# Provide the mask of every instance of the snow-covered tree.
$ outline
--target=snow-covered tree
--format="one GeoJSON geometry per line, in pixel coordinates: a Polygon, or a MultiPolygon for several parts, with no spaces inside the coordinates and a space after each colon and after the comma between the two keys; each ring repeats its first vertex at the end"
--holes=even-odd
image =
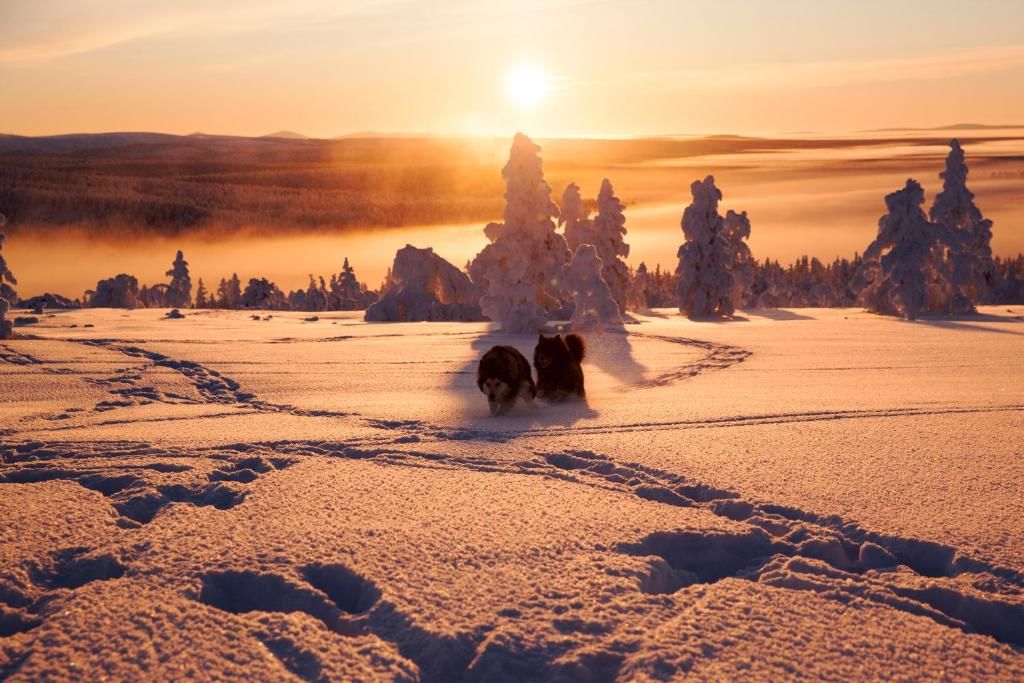
{"type": "Polygon", "coordinates": [[[584,207],[579,188],[575,183],[570,183],[563,192],[558,223],[559,227],[564,226],[564,236],[568,247],[573,253],[581,245],[587,243],[593,243],[592,232],[592,222],[589,217],[589,210],[584,207]]]}
{"type": "Polygon", "coordinates": [[[563,236],[556,232],[555,218],[559,215],[558,208],[551,199],[551,189],[544,178],[539,146],[518,132],[513,141],[508,162],[501,172],[506,182],[504,223],[490,223],[485,228],[485,234],[491,242],[475,258],[470,269],[473,281],[487,292],[480,301],[484,314],[507,331],[518,333],[535,332],[546,323],[548,312],[561,308],[563,294],[562,273],[571,255],[563,236]]]}
{"type": "Polygon", "coordinates": [[[946,160],[945,169],[939,176],[943,181],[943,189],[936,196],[928,216],[933,222],[944,227],[947,233],[950,286],[950,308],[955,312],[972,312],[976,304],[989,302],[994,284],[994,273],[991,247],[992,221],[984,218],[974,203],[974,195],[967,187],[968,168],[965,162],[965,154],[958,140],[954,138],[946,160]]]}
{"type": "Polygon", "coordinates": [[[608,286],[603,277],[604,266],[595,246],[583,243],[576,251],[565,273],[565,284],[575,295],[575,307],[571,322],[574,329],[599,331],[607,324],[623,324],[618,304],[614,299],[608,286]]]}
{"type": "Polygon", "coordinates": [[[242,294],[240,280],[236,273],[228,280],[222,279],[218,287],[218,304],[221,308],[230,309],[237,309],[241,307],[242,294]]]}
{"type": "Polygon", "coordinates": [[[138,307],[139,284],[136,278],[127,274],[120,274],[112,278],[102,280],[98,282],[95,290],[89,298],[87,306],[103,308],[124,308],[133,309],[138,307]]]}
{"type": "Polygon", "coordinates": [[[174,308],[190,308],[192,303],[191,297],[192,285],[188,268],[188,264],[184,259],[182,250],[178,250],[171,268],[165,273],[172,278],[168,287],[165,305],[174,308]]]}
{"type": "Polygon", "coordinates": [[[397,251],[390,277],[391,285],[379,300],[369,306],[364,315],[365,320],[379,322],[430,321],[478,321],[484,319],[479,304],[479,290],[465,273],[433,252],[431,248],[418,249],[409,245],[397,251]]]}
{"type": "Polygon", "coordinates": [[[241,306],[248,309],[271,310],[287,310],[287,305],[286,297],[276,284],[264,278],[251,278],[241,296],[241,306]]]}
{"type": "Polygon", "coordinates": [[[625,205],[616,197],[611,182],[604,178],[597,200],[597,214],[593,221],[592,230],[592,244],[596,247],[598,255],[603,263],[603,277],[621,312],[626,309],[626,293],[629,286],[629,269],[624,259],[629,256],[629,245],[623,241],[626,233],[624,212],[625,205]]]}
{"type": "Polygon", "coordinates": [[[871,311],[887,314],[897,314],[911,320],[930,307],[930,289],[944,290],[942,263],[943,229],[930,222],[921,207],[924,202],[924,191],[917,181],[908,179],[904,188],[885,197],[888,212],[880,218],[877,237],[867,248],[858,278],[863,285],[861,296],[864,305],[871,311]]]}
{"type": "MultiPolygon", "coordinates": [[[[7,264],[2,253],[6,237],[1,231],[0,234],[0,298],[5,299],[13,306],[18,300],[17,293],[12,286],[17,285],[17,281],[7,264]]],[[[0,229],[6,225],[6,217],[0,213],[0,229]]]]}
{"type": "Polygon", "coordinates": [[[196,293],[194,307],[198,309],[203,309],[210,308],[213,303],[209,296],[209,294],[203,282],[202,278],[199,278],[196,293]]]}
{"type": "Polygon", "coordinates": [[[10,304],[6,298],[0,297],[0,340],[5,339],[9,339],[13,337],[13,322],[6,319],[10,308],[10,304]]]}
{"type": "Polygon", "coordinates": [[[716,187],[712,176],[708,176],[702,181],[695,181],[691,186],[693,201],[684,211],[681,224],[686,241],[678,250],[679,264],[676,273],[678,277],[677,295],[679,310],[690,317],[701,317],[713,315],[731,316],[743,299],[743,291],[753,265],[746,239],[750,233],[750,224],[745,212],[738,214],[730,210],[724,219],[718,212],[718,204],[722,197],[721,191],[716,187]]]}
{"type": "Polygon", "coordinates": [[[328,310],[328,298],[323,277],[319,277],[319,283],[314,278],[312,274],[309,275],[309,284],[305,293],[305,310],[317,312],[328,310]]]}
{"type": "Polygon", "coordinates": [[[650,306],[649,297],[649,291],[651,286],[649,273],[645,263],[641,262],[632,276],[626,299],[626,306],[628,310],[639,311],[648,310],[650,306]]]}

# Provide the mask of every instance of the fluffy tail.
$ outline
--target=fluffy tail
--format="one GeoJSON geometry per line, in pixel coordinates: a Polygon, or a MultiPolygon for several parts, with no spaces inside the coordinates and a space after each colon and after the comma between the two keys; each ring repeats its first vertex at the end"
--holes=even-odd
{"type": "Polygon", "coordinates": [[[572,356],[577,363],[581,363],[585,357],[586,347],[584,339],[580,336],[576,334],[568,334],[565,339],[566,344],[572,356]]]}

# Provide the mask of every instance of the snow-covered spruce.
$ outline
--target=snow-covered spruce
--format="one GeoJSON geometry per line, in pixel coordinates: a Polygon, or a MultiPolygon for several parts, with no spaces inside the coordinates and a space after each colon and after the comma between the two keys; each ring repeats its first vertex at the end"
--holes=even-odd
{"type": "Polygon", "coordinates": [[[628,310],[641,311],[650,309],[650,291],[651,287],[650,276],[646,264],[641,262],[632,276],[626,298],[626,306],[628,310]]]}
{"type": "Polygon", "coordinates": [[[85,306],[95,308],[124,308],[133,309],[139,307],[139,287],[137,278],[127,274],[120,274],[112,278],[100,280],[93,292],[87,291],[85,295],[85,306]]]}
{"type": "MultiPolygon", "coordinates": [[[[17,281],[7,264],[2,253],[6,238],[5,234],[0,231],[0,298],[7,300],[9,304],[13,306],[18,300],[17,294],[13,286],[17,285],[17,281]]],[[[0,213],[0,229],[6,225],[6,217],[0,213]]]]}
{"type": "Polygon", "coordinates": [[[570,183],[563,192],[558,223],[559,227],[564,226],[564,236],[568,247],[573,253],[581,244],[593,243],[592,231],[593,222],[589,217],[589,210],[584,207],[579,188],[575,183],[570,183]]]}
{"type": "Polygon", "coordinates": [[[230,309],[237,309],[241,307],[241,302],[242,294],[240,280],[237,274],[233,274],[229,280],[221,279],[217,289],[216,304],[217,308],[230,309]]]}
{"type": "Polygon", "coordinates": [[[549,313],[561,309],[563,301],[562,273],[571,256],[565,238],[556,232],[555,218],[559,216],[558,208],[551,199],[551,189],[544,178],[539,146],[521,133],[517,133],[513,141],[508,162],[501,172],[506,182],[504,223],[489,223],[484,230],[490,242],[471,263],[470,274],[474,282],[487,292],[479,301],[484,314],[506,331],[514,333],[534,333],[544,325],[549,313]]]}
{"type": "Polygon", "coordinates": [[[861,297],[863,303],[870,311],[886,314],[900,315],[911,321],[930,308],[940,308],[946,285],[943,264],[943,228],[929,221],[922,208],[925,192],[916,180],[908,179],[904,188],[885,197],[888,212],[879,219],[878,235],[865,251],[863,264],[857,278],[863,285],[861,297]]]}
{"type": "Polygon", "coordinates": [[[583,243],[576,251],[565,273],[565,285],[575,293],[575,307],[571,322],[572,327],[577,330],[599,331],[609,324],[622,325],[622,320],[618,304],[611,295],[611,291],[603,277],[604,265],[595,246],[583,243]]]}
{"type": "Polygon", "coordinates": [[[686,241],[678,250],[679,263],[676,273],[679,279],[677,290],[678,307],[681,312],[692,318],[710,316],[731,316],[742,302],[749,287],[754,264],[746,240],[750,234],[750,224],[745,211],[738,214],[730,210],[724,218],[718,213],[718,204],[723,195],[715,185],[713,176],[708,176],[702,181],[695,181],[691,186],[693,201],[684,211],[681,224],[686,241]]]}
{"type": "Polygon", "coordinates": [[[288,310],[288,304],[284,294],[276,284],[264,278],[251,278],[241,296],[241,307],[246,309],[269,310],[288,310]]]}
{"type": "Polygon", "coordinates": [[[173,308],[189,308],[192,304],[192,284],[187,263],[184,259],[182,250],[178,250],[171,268],[165,273],[172,278],[167,289],[164,305],[173,308]]]}
{"type": "Polygon", "coordinates": [[[380,299],[368,307],[364,316],[366,321],[385,322],[428,321],[479,321],[484,319],[479,304],[479,291],[467,275],[449,262],[434,253],[432,248],[417,249],[409,244],[397,252],[390,276],[390,286],[380,299]]]}
{"type": "Polygon", "coordinates": [[[944,171],[939,175],[943,182],[943,189],[936,196],[929,214],[931,221],[945,228],[949,244],[948,252],[950,285],[950,310],[961,313],[973,311],[976,304],[991,302],[994,283],[994,270],[991,247],[992,221],[984,218],[974,203],[974,195],[967,187],[968,168],[965,162],[965,154],[958,140],[953,138],[944,171]]]}
{"type": "Polygon", "coordinates": [[[195,309],[204,309],[212,307],[213,302],[203,282],[202,278],[199,278],[196,293],[194,305],[195,309]]]}
{"type": "Polygon", "coordinates": [[[629,245],[623,240],[626,233],[624,212],[625,205],[616,197],[611,182],[604,178],[597,200],[597,214],[593,222],[591,239],[603,264],[603,277],[613,298],[622,313],[626,308],[626,293],[629,286],[629,269],[624,259],[629,256],[629,245]]]}

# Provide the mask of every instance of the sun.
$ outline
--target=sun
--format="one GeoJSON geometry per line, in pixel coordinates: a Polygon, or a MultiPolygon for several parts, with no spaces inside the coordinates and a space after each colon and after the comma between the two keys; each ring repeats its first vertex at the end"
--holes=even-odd
{"type": "Polygon", "coordinates": [[[507,74],[506,83],[506,89],[508,97],[515,105],[525,108],[533,108],[545,101],[551,89],[550,79],[543,69],[533,64],[521,64],[510,69],[507,74]]]}

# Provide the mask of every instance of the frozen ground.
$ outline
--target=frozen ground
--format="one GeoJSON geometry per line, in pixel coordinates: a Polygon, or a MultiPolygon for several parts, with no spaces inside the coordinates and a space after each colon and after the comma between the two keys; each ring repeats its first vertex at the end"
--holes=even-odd
{"type": "Polygon", "coordinates": [[[323,314],[313,323],[294,313],[257,321],[242,312],[194,312],[183,320],[162,320],[163,311],[82,311],[57,314],[28,329],[37,338],[0,342],[0,679],[483,680],[643,681],[673,679],[1024,679],[1024,308],[1001,307],[971,318],[907,323],[850,310],[751,311],[730,323],[693,323],[665,311],[589,341],[588,405],[538,406],[493,419],[474,384],[475,361],[492,343],[513,343],[530,356],[534,338],[495,336],[482,324],[365,324],[355,314],[323,314]]]}

